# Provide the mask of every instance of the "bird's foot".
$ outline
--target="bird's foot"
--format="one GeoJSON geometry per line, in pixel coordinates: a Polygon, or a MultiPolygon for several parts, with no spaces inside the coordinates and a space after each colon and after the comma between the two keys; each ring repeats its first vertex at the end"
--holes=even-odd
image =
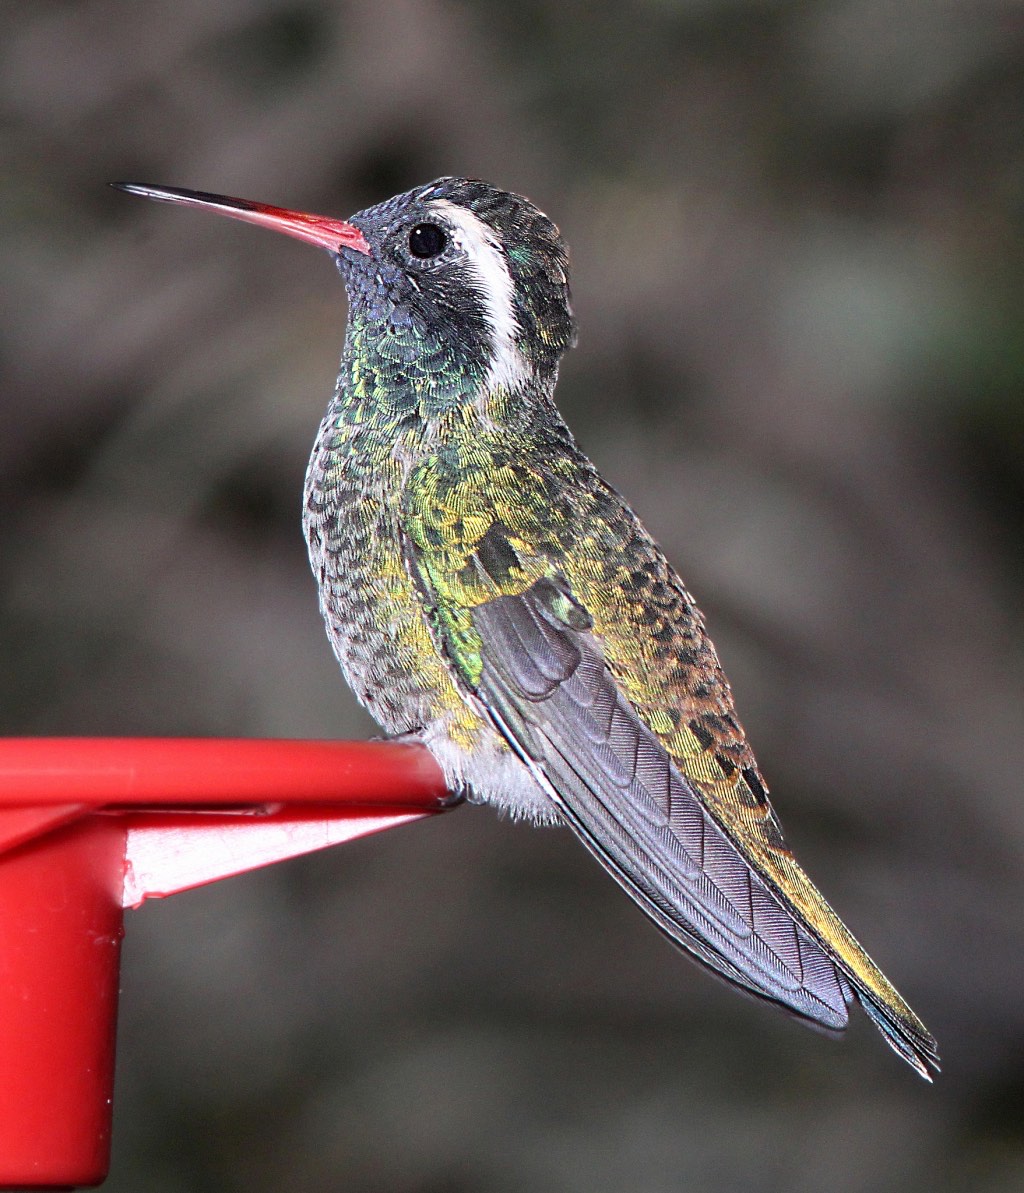
{"type": "Polygon", "coordinates": [[[471,785],[463,780],[450,784],[446,795],[439,800],[439,808],[448,809],[465,802],[473,802],[471,785]]]}
{"type": "Polygon", "coordinates": [[[425,745],[424,738],[422,730],[418,729],[392,735],[386,734],[376,735],[368,739],[372,743],[402,744],[411,745],[425,745]]]}
{"type": "MultiPolygon", "coordinates": [[[[437,806],[441,809],[448,809],[468,801],[474,803],[472,788],[467,781],[458,780],[449,785],[447,793],[437,801],[437,806]]],[[[370,742],[385,742],[391,744],[424,745],[424,736],[422,730],[412,730],[391,735],[378,735],[371,738],[370,742]]]]}

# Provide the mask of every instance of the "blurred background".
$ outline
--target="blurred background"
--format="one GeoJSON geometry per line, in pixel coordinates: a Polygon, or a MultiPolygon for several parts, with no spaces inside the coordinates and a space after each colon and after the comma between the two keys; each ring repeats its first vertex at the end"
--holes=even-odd
{"type": "Polygon", "coordinates": [[[559,402],[585,448],[634,503],[702,603],[789,837],[811,874],[939,1038],[945,1072],[929,1089],[891,1054],[861,1015],[838,1044],[729,993],[675,953],[563,830],[534,831],[475,808],[173,899],[128,916],[112,1193],[322,1189],[359,1193],[1011,1190],[1024,1188],[1024,843],[1021,582],[1024,571],[1024,10],[1020,5],[889,0],[529,0],[520,4],[426,0],[8,3],[0,4],[0,305],[0,707],[4,734],[183,734],[364,737],[375,731],[347,694],[323,634],[298,522],[304,462],[334,379],[345,319],[343,288],[328,258],[292,241],[108,191],[112,178],[194,187],[342,216],[442,173],[474,174],[529,195],[559,223],[572,248],[580,346],[564,364],[559,402]]]}

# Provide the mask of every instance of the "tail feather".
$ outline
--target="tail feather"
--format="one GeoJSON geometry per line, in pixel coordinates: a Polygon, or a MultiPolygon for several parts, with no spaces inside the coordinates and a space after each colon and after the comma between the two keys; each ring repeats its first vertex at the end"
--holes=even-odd
{"type": "Polygon", "coordinates": [[[940,1071],[940,1067],[936,1041],[925,1029],[897,1018],[882,1004],[874,999],[864,989],[857,989],[856,994],[859,1002],[891,1048],[918,1072],[922,1078],[930,1082],[940,1071]]]}

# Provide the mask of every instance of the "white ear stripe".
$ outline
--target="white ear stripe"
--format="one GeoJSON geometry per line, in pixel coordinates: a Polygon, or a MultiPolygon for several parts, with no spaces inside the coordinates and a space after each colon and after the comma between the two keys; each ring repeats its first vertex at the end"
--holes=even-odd
{"type": "Polygon", "coordinates": [[[515,316],[513,301],[513,283],[506,261],[492,229],[471,211],[447,200],[435,200],[430,205],[442,214],[456,241],[466,254],[470,269],[474,272],[485,307],[486,317],[492,333],[493,358],[486,381],[487,388],[517,388],[531,377],[529,366],[516,345],[516,339],[521,330],[515,316]]]}

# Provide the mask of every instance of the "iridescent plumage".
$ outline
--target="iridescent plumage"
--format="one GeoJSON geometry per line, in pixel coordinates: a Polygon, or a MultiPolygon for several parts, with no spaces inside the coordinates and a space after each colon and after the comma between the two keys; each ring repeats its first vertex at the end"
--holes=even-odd
{"type": "MultiPolygon", "coordinates": [[[[389,734],[418,734],[435,755],[453,787],[535,821],[564,821],[669,938],[735,985],[834,1031],[847,1025],[849,1003],[859,1001],[894,1049],[925,1077],[938,1068],[934,1039],[812,885],[785,843],[717,657],[693,599],[631,509],[582,453],[552,403],[558,362],[573,340],[566,253],[556,227],[525,199],[472,180],[445,177],[351,218],[281,229],[332,247],[349,291],[349,325],[337,390],[323,421],[306,476],[304,524],[329,637],[352,689],[389,734]]],[[[263,224],[274,210],[204,196],[198,202],[263,224]]],[[[188,192],[142,192],[183,202],[188,192]]]]}

